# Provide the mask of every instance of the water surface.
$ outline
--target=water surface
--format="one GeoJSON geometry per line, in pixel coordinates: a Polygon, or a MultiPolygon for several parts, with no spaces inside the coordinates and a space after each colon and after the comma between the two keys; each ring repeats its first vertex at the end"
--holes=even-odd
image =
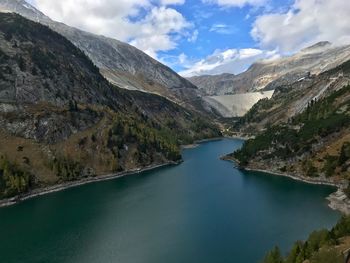
{"type": "Polygon", "coordinates": [[[243,172],[234,168],[231,162],[218,160],[220,156],[241,146],[242,141],[225,139],[220,141],[205,143],[194,149],[188,149],[183,152],[184,163],[119,179],[87,185],[32,199],[14,206],[0,209],[0,262],[13,263],[65,262],[70,263],[236,263],[248,263],[259,262],[265,253],[275,245],[279,245],[285,252],[295,240],[304,239],[313,230],[334,225],[339,217],[338,213],[328,209],[325,197],[335,190],[331,187],[310,185],[282,177],[253,172],[243,172]]]}

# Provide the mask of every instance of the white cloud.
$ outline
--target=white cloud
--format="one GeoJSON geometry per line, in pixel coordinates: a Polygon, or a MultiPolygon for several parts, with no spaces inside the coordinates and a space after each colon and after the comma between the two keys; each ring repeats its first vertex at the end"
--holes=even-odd
{"type": "Polygon", "coordinates": [[[215,32],[219,34],[223,34],[227,35],[235,33],[238,30],[235,27],[224,24],[215,24],[208,30],[211,32],[215,32]]]}
{"type": "Polygon", "coordinates": [[[268,52],[261,50],[248,48],[250,49],[228,49],[223,51],[217,50],[211,55],[206,58],[191,64],[185,66],[187,69],[179,73],[183,76],[188,77],[198,75],[211,75],[224,73],[228,73],[237,74],[242,72],[246,70],[251,64],[260,59],[269,58],[275,55],[275,52],[268,52]]]}
{"type": "Polygon", "coordinates": [[[291,9],[283,13],[275,13],[263,15],[256,20],[251,33],[254,39],[259,42],[262,48],[277,48],[281,53],[289,52],[293,52],[320,41],[329,41],[338,44],[345,44],[350,43],[350,25],[349,21],[350,7],[350,2],[346,0],[296,0],[291,9]]]}
{"type": "Polygon", "coordinates": [[[203,3],[209,3],[218,5],[222,7],[243,7],[247,5],[254,6],[260,6],[264,5],[267,1],[268,0],[202,0],[203,3]]]}
{"type": "Polygon", "coordinates": [[[176,4],[183,4],[185,0],[160,0],[156,2],[151,0],[66,0],[35,0],[36,7],[53,19],[81,29],[87,31],[121,40],[121,41],[128,42],[152,56],[156,58],[157,52],[171,50],[177,46],[177,42],[183,37],[187,37],[193,29],[191,24],[187,21],[185,17],[174,9],[166,6],[176,4]]]}
{"type": "Polygon", "coordinates": [[[192,34],[192,35],[189,36],[187,40],[188,40],[188,42],[192,43],[196,42],[198,38],[199,32],[198,30],[194,30],[192,34]]]}
{"type": "Polygon", "coordinates": [[[170,34],[177,33],[181,33],[182,30],[191,26],[182,15],[175,10],[170,8],[162,7],[154,7],[148,15],[142,20],[134,24],[137,26],[137,31],[130,42],[133,45],[137,47],[154,57],[156,57],[156,51],[167,51],[176,48],[176,43],[170,34]]]}
{"type": "Polygon", "coordinates": [[[187,59],[188,59],[186,55],[183,53],[180,54],[178,60],[179,58],[179,63],[182,64],[183,64],[187,63],[187,59]]]}

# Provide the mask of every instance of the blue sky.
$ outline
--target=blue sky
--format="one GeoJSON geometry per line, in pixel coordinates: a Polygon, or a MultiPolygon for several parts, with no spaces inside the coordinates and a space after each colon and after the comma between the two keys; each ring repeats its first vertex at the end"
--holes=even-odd
{"type": "MultiPolygon", "coordinates": [[[[259,48],[259,44],[252,38],[251,34],[252,26],[256,18],[266,12],[270,12],[274,9],[279,9],[289,7],[288,3],[289,1],[277,0],[269,2],[268,6],[254,7],[247,5],[243,7],[222,7],[212,4],[204,4],[198,0],[188,2],[182,6],[174,6],[174,8],[186,17],[188,21],[192,22],[198,31],[198,38],[194,43],[190,42],[185,39],[179,42],[176,49],[166,52],[160,52],[160,57],[172,56],[176,57],[183,53],[187,55],[190,60],[197,60],[211,55],[217,50],[259,48]]],[[[174,68],[179,71],[183,70],[182,64],[175,64],[174,68]]]]}
{"type": "Polygon", "coordinates": [[[273,59],[293,53],[309,45],[325,40],[338,44],[345,44],[350,43],[350,23],[348,14],[350,13],[350,2],[345,0],[192,0],[44,0],[27,0],[51,18],[93,33],[100,34],[130,43],[155,58],[171,67],[176,71],[185,76],[208,74],[232,73],[237,74],[247,69],[253,62],[263,59],[273,59]]]}

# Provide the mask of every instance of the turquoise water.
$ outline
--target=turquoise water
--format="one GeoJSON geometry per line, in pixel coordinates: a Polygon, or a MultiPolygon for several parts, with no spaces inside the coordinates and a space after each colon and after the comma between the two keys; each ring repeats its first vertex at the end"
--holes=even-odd
{"type": "Polygon", "coordinates": [[[183,152],[184,162],[180,165],[163,168],[119,179],[87,185],[29,200],[14,206],[0,209],[0,262],[9,263],[65,262],[72,263],[198,263],[248,263],[259,262],[266,252],[277,244],[285,251],[298,239],[304,239],[312,231],[319,228],[330,227],[337,222],[339,214],[329,209],[325,197],[335,189],[329,187],[309,185],[281,177],[252,172],[243,172],[234,168],[232,163],[219,160],[220,156],[241,146],[242,141],[224,139],[219,141],[205,143],[194,149],[188,149],[183,152]]]}

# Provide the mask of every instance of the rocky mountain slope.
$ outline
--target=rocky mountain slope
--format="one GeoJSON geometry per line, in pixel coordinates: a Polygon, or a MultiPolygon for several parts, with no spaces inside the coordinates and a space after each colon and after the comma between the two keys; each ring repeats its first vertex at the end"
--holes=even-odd
{"type": "Polygon", "coordinates": [[[103,174],[124,171],[181,159],[179,145],[192,142],[196,140],[220,135],[218,129],[198,115],[162,97],[152,94],[121,89],[109,83],[100,73],[97,67],[88,59],[86,55],[65,38],[47,27],[11,13],[0,13],[0,162],[0,199],[25,192],[31,189],[103,174]]]}
{"type": "Polygon", "coordinates": [[[320,182],[336,183],[345,186],[350,177],[350,61],[314,77],[286,86],[277,89],[274,96],[269,100],[262,100],[243,118],[236,124],[235,128],[246,134],[254,131],[255,138],[247,141],[242,149],[230,155],[244,167],[255,169],[271,171],[313,181],[320,182]]]}
{"type": "Polygon", "coordinates": [[[286,122],[298,114],[302,113],[308,106],[310,101],[324,98],[331,92],[342,88],[350,82],[350,76],[347,68],[348,62],[318,75],[311,75],[293,82],[289,82],[279,85],[275,90],[271,99],[262,99],[249,110],[247,114],[242,118],[233,126],[233,130],[243,132],[247,134],[253,134],[262,130],[267,126],[275,125],[286,122]]]}
{"type": "Polygon", "coordinates": [[[215,75],[210,75],[194,76],[187,79],[192,82],[195,85],[202,91],[204,95],[208,96],[223,95],[223,94],[219,92],[223,90],[228,90],[232,89],[235,84],[235,80],[236,76],[234,74],[224,73],[225,74],[215,75]]]}
{"type": "Polygon", "coordinates": [[[15,12],[31,20],[44,24],[64,36],[85,53],[100,70],[101,73],[112,83],[122,88],[134,90],[139,90],[158,94],[185,106],[196,109],[200,111],[204,111],[200,97],[200,92],[195,85],[178,75],[174,71],[160,63],[134,47],[120,41],[102,36],[91,34],[52,20],[23,0],[0,0],[0,10],[6,11],[15,12]]]}
{"type": "Polygon", "coordinates": [[[302,50],[294,55],[272,60],[263,60],[254,64],[246,71],[237,75],[226,75],[228,74],[209,76],[200,76],[189,79],[208,95],[213,96],[233,94],[238,94],[263,90],[273,90],[277,87],[288,83],[292,83],[311,75],[318,75],[341,64],[350,59],[350,46],[334,46],[328,42],[321,42],[302,50]]]}
{"type": "MultiPolygon", "coordinates": [[[[341,64],[350,59],[350,46],[334,46],[328,42],[320,42],[291,56],[278,59],[261,61],[254,64],[245,72],[237,75],[226,74],[210,76],[201,76],[189,78],[206,96],[204,99],[224,117],[233,117],[242,116],[257,102],[261,99],[268,99],[272,96],[268,93],[282,87],[290,86],[299,82],[303,85],[310,85],[302,80],[311,80],[321,74],[341,64]],[[250,107],[243,107],[236,103],[244,95],[240,95],[245,93],[244,97],[250,107]],[[257,92],[268,92],[267,94],[257,92]]],[[[306,100],[311,99],[307,97],[306,100]]]]}

